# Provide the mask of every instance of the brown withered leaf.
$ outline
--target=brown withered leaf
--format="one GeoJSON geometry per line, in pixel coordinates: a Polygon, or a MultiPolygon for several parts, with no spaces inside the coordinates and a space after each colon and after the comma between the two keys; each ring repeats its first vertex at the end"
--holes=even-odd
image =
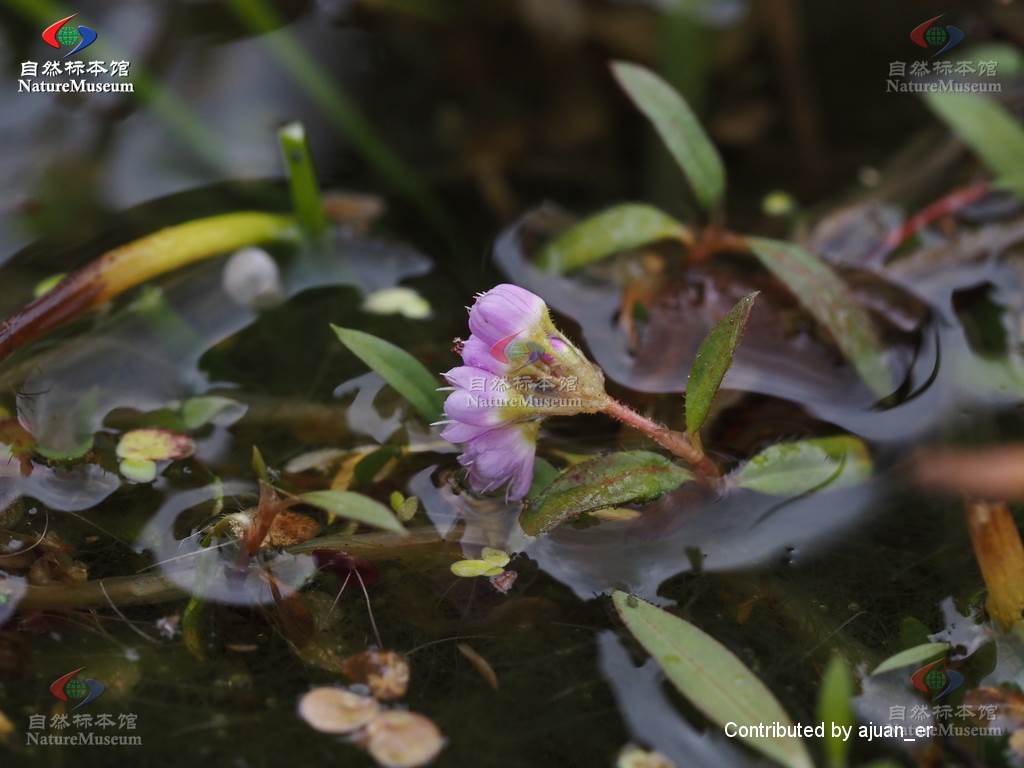
{"type": "Polygon", "coordinates": [[[274,548],[290,546],[304,542],[318,536],[321,530],[320,524],[311,517],[305,514],[285,510],[277,514],[272,523],[261,548],[274,548]]]}
{"type": "Polygon", "coordinates": [[[379,650],[370,650],[346,658],[342,663],[342,672],[354,682],[366,684],[375,698],[384,701],[398,699],[405,695],[410,677],[410,669],[406,658],[395,651],[379,650]]]}

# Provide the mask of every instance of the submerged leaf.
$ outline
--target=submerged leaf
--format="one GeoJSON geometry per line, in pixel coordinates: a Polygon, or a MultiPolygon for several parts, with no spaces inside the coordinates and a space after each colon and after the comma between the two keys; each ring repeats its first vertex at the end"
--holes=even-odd
{"type": "Polygon", "coordinates": [[[692,435],[696,435],[704,423],[710,411],[711,405],[725,375],[732,363],[735,351],[744,331],[758,293],[754,292],[741,299],[707,335],[698,349],[687,383],[685,412],[687,431],[692,435]]]}
{"type": "Polygon", "coordinates": [[[534,536],[547,532],[577,515],[594,510],[630,502],[648,501],[676,488],[694,477],[690,472],[658,454],[645,451],[627,451],[596,457],[570,467],[525,506],[520,516],[520,525],[527,534],[534,536]]]}
{"type": "Polygon", "coordinates": [[[647,204],[628,203],[615,206],[585,219],[566,230],[544,247],[538,257],[538,265],[543,269],[560,273],[569,272],[617,253],[661,240],[674,239],[687,243],[692,242],[692,236],[687,227],[659,209],[647,204]]]}
{"type": "Polygon", "coordinates": [[[443,399],[437,390],[438,381],[426,367],[407,352],[391,343],[367,333],[331,325],[334,331],[345,346],[378,374],[413,406],[425,421],[432,422],[439,418],[443,405],[443,399]]]}
{"type": "Polygon", "coordinates": [[[841,435],[772,445],[757,454],[730,475],[730,482],[735,486],[773,495],[794,496],[816,490],[849,486],[865,480],[871,475],[872,463],[867,448],[863,442],[853,436],[841,435]]]}
{"type": "Polygon", "coordinates": [[[847,754],[849,750],[849,741],[835,735],[831,725],[833,724],[845,727],[851,727],[855,721],[851,705],[853,693],[853,683],[850,670],[843,658],[837,655],[832,658],[824,674],[819,694],[818,711],[818,720],[825,724],[826,740],[824,746],[828,767],[833,768],[844,768],[847,763],[847,754]]]}
{"type": "Polygon", "coordinates": [[[948,652],[950,647],[948,643],[942,642],[928,642],[899,652],[880,663],[870,674],[875,675],[909,666],[920,665],[938,658],[948,652]]]}
{"type": "MultiPolygon", "coordinates": [[[[794,724],[791,719],[770,691],[729,649],[692,624],[647,602],[620,591],[614,591],[612,600],[619,615],[631,633],[657,662],[671,682],[690,703],[720,727],[731,722],[741,726],[756,726],[762,723],[794,724]]],[[[779,737],[751,735],[743,738],[750,746],[789,768],[812,768],[811,759],[802,740],[793,736],[779,737]]]]}
{"type": "Polygon", "coordinates": [[[863,380],[876,396],[883,397],[891,393],[893,388],[893,376],[887,365],[883,348],[871,318],[857,302],[839,276],[825,263],[797,245],[772,239],[750,237],[745,240],[751,250],[768,270],[789,289],[811,315],[829,331],[842,353],[852,364],[863,380]]]}
{"type": "Polygon", "coordinates": [[[613,74],[635,104],[653,124],[660,137],[688,179],[701,206],[706,209],[714,208],[722,199],[725,187],[725,173],[720,156],[694,114],[681,95],[660,77],[642,66],[620,61],[612,64],[613,74]]]}
{"type": "Polygon", "coordinates": [[[935,91],[922,94],[927,106],[956,133],[959,139],[971,148],[995,176],[995,184],[1011,190],[1019,195],[1024,195],[1024,129],[1018,119],[993,98],[985,94],[965,93],[951,93],[935,91]]]}
{"type": "Polygon", "coordinates": [[[302,502],[319,508],[327,512],[329,520],[340,517],[403,535],[408,532],[386,506],[366,496],[349,491],[330,490],[306,492],[298,497],[302,502]]]}

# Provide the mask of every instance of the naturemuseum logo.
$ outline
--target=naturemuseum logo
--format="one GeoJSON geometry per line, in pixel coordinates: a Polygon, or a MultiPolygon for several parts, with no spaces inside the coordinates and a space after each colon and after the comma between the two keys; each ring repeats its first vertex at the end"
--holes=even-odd
{"type": "Polygon", "coordinates": [[[90,26],[70,23],[78,14],[74,13],[51,24],[42,31],[41,38],[51,48],[64,52],[60,59],[41,61],[31,60],[21,62],[17,93],[134,93],[134,83],[129,80],[130,64],[127,60],[95,60],[85,61],[72,58],[89,48],[98,39],[98,33],[90,26]]]}
{"type": "Polygon", "coordinates": [[[932,701],[938,701],[944,698],[963,684],[964,676],[958,672],[949,668],[946,659],[940,659],[923,666],[915,671],[910,677],[910,681],[914,688],[924,693],[932,695],[932,701]]]}
{"type": "Polygon", "coordinates": [[[961,43],[965,37],[964,31],[953,25],[937,25],[936,22],[945,14],[940,14],[919,24],[910,32],[909,37],[914,44],[924,49],[934,51],[933,58],[941,55],[951,50],[961,43]]]}
{"type": "Polygon", "coordinates": [[[84,50],[94,43],[98,36],[97,32],[88,26],[82,25],[72,26],[67,23],[79,14],[75,13],[55,22],[44,29],[41,36],[44,42],[55,49],[70,48],[62,57],[66,59],[84,50]]]}
{"type": "Polygon", "coordinates": [[[989,58],[947,60],[939,57],[957,47],[966,38],[963,30],[956,26],[937,24],[944,14],[939,14],[915,26],[909,33],[910,40],[917,46],[932,53],[929,58],[913,61],[890,61],[885,91],[889,93],[998,93],[1002,91],[1002,84],[998,79],[998,62],[989,58]]]}
{"type": "Polygon", "coordinates": [[[71,709],[76,710],[96,700],[102,695],[106,688],[100,681],[90,678],[81,678],[77,676],[85,667],[80,667],[56,679],[49,687],[50,693],[58,700],[64,702],[75,701],[79,702],[71,709]]]}

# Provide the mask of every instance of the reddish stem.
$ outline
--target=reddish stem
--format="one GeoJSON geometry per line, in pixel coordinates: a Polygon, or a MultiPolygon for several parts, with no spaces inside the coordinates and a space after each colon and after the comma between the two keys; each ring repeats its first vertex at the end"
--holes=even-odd
{"type": "Polygon", "coordinates": [[[721,474],[716,464],[704,454],[702,449],[693,443],[686,434],[672,430],[638,413],[619,401],[609,397],[604,413],[641,432],[689,464],[707,481],[717,480],[721,474]]]}

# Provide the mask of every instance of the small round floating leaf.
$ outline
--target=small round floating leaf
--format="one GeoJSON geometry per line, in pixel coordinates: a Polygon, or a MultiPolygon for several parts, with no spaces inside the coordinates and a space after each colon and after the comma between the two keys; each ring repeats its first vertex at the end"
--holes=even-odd
{"type": "Polygon", "coordinates": [[[359,695],[341,688],[327,687],[318,687],[301,696],[298,706],[299,715],[313,728],[322,732],[336,734],[350,733],[364,727],[376,718],[380,712],[380,706],[375,698],[359,695]]]}
{"type": "Polygon", "coordinates": [[[506,551],[488,547],[483,547],[481,554],[481,559],[495,566],[503,567],[510,562],[510,557],[506,551]]]}
{"type": "Polygon", "coordinates": [[[120,473],[127,479],[137,483],[144,484],[152,482],[155,480],[157,472],[157,466],[154,461],[147,459],[125,459],[120,462],[119,469],[120,473]]]}
{"type": "Polygon", "coordinates": [[[504,568],[500,566],[495,566],[488,568],[482,575],[489,577],[493,577],[500,576],[504,572],[504,568]]]}
{"type": "Polygon", "coordinates": [[[120,459],[158,461],[180,459],[191,455],[194,451],[195,445],[189,436],[162,429],[146,428],[131,431],[123,434],[115,451],[120,459]]]}
{"type": "Polygon", "coordinates": [[[367,726],[367,748],[370,754],[378,763],[386,768],[418,768],[432,762],[444,747],[445,740],[437,726],[430,720],[422,715],[410,711],[392,710],[382,714],[367,726]]]}
{"type": "Polygon", "coordinates": [[[485,560],[473,559],[468,559],[455,562],[450,567],[451,572],[455,575],[464,578],[474,578],[484,575],[495,566],[485,560]]]}

